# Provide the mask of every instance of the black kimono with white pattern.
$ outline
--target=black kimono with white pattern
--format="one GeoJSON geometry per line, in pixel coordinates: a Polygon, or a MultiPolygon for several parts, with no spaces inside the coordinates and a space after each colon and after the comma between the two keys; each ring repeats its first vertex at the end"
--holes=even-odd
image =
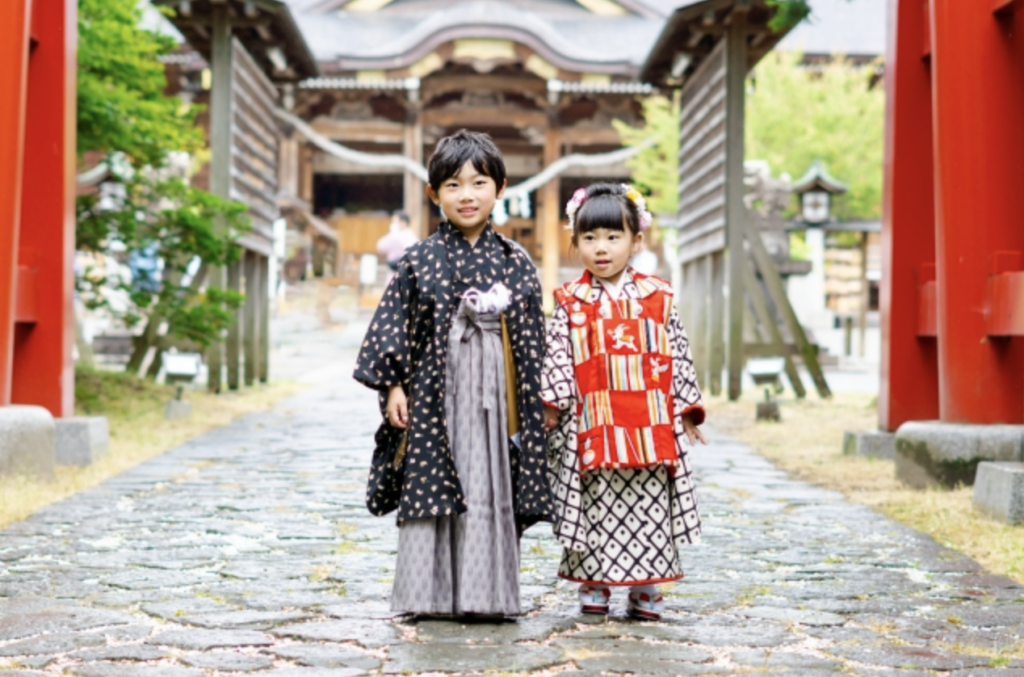
{"type": "MultiPolygon", "coordinates": [[[[449,447],[444,407],[447,347],[452,316],[463,293],[469,288],[488,289],[496,282],[503,282],[513,294],[505,313],[516,367],[520,421],[520,448],[510,447],[511,472],[516,518],[521,528],[552,519],[553,507],[547,478],[543,406],[539,395],[544,346],[544,332],[541,289],[534,264],[522,248],[494,232],[489,224],[472,247],[459,230],[445,221],[436,233],[408,249],[384,295],[363,342],[354,376],[356,380],[379,392],[383,414],[389,387],[401,384],[409,398],[410,423],[397,516],[398,521],[464,513],[466,509],[464,494],[449,447]]],[[[404,432],[392,427],[385,417],[377,437],[377,445],[394,445],[404,432]]],[[[368,498],[368,505],[375,514],[388,511],[375,509],[368,498]]]]}

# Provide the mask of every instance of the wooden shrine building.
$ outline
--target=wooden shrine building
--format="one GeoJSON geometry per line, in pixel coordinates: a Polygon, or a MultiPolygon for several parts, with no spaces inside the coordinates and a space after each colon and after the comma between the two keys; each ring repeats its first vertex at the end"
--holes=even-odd
{"type": "MultiPolygon", "coordinates": [[[[439,139],[462,128],[490,133],[505,154],[510,186],[534,175],[566,153],[601,153],[621,148],[621,141],[611,122],[617,119],[634,126],[642,123],[639,97],[654,89],[635,80],[642,62],[674,3],[655,0],[317,0],[291,4],[296,20],[318,61],[322,76],[299,83],[288,99],[291,110],[324,136],[351,149],[380,154],[400,154],[423,163],[439,139]]],[[[386,232],[389,212],[405,210],[421,235],[435,229],[440,216],[426,198],[422,181],[411,173],[388,167],[371,167],[342,160],[312,146],[296,144],[299,197],[311,203],[315,214],[337,228],[342,256],[373,252],[376,240],[386,232]]],[[[511,200],[509,221],[498,230],[514,237],[544,264],[544,282],[548,292],[557,283],[559,255],[568,249],[568,238],[561,228],[564,205],[575,188],[598,179],[628,181],[630,170],[621,164],[571,169],[522,200],[511,200]]]]}
{"type": "Polygon", "coordinates": [[[785,370],[798,397],[805,393],[794,359],[799,357],[809,370],[819,393],[826,398],[830,393],[817,360],[816,347],[811,345],[788,299],[779,271],[744,202],[744,121],[746,74],[786,33],[773,31],[768,25],[775,11],[766,0],[702,0],[685,3],[672,14],[644,63],[640,79],[664,88],[680,88],[679,210],[676,226],[684,294],[681,299],[681,314],[690,334],[699,377],[714,395],[721,391],[723,366],[728,371],[728,394],[731,400],[740,396],[742,370],[748,357],[784,357],[785,370]]]}
{"type": "Polygon", "coordinates": [[[207,185],[213,194],[247,204],[252,229],[238,240],[245,250],[242,260],[225,268],[205,269],[205,286],[245,292],[245,304],[229,329],[224,346],[213,345],[207,352],[210,389],[214,391],[267,380],[269,356],[269,260],[273,255],[273,223],[281,216],[278,204],[281,148],[279,127],[275,114],[280,96],[278,85],[296,82],[318,74],[317,66],[286,4],[277,0],[156,0],[175,10],[171,20],[210,68],[208,136],[212,152],[207,185]]]}

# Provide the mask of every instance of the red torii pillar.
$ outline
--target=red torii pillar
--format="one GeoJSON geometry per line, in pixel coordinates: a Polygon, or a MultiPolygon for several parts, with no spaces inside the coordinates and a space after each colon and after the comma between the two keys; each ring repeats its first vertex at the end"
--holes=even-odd
{"type": "Polygon", "coordinates": [[[0,71],[0,404],[31,404],[45,407],[56,417],[72,416],[74,400],[73,346],[74,342],[73,292],[74,286],[75,215],[77,2],[73,0],[4,0],[0,15],[0,57],[5,65],[0,71]]]}
{"type": "Polygon", "coordinates": [[[1018,337],[1024,336],[1024,207],[1020,200],[1024,175],[1024,0],[890,0],[890,41],[886,76],[887,106],[882,298],[883,356],[879,419],[881,429],[894,430],[909,419],[979,424],[1024,422],[1024,343],[1018,337]]]}

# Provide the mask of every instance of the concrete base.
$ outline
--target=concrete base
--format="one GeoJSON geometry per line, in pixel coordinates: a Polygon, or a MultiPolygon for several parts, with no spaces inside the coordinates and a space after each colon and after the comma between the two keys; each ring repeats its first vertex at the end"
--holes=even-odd
{"type": "Polygon", "coordinates": [[[904,423],[896,432],[896,477],[913,488],[940,486],[951,488],[960,484],[973,485],[978,464],[983,461],[1021,461],[1024,456],[1024,425],[978,425],[945,423],[936,421],[904,423]]]}
{"type": "Polygon", "coordinates": [[[192,415],[192,406],[190,402],[181,400],[169,400],[165,410],[165,420],[176,420],[188,418],[192,415]]]}
{"type": "Polygon", "coordinates": [[[55,460],[55,429],[54,420],[49,411],[42,407],[22,405],[0,406],[0,476],[20,474],[29,474],[46,480],[54,478],[55,460]]]}
{"type": "Polygon", "coordinates": [[[86,466],[94,462],[106,454],[109,449],[109,425],[106,417],[98,416],[82,416],[56,419],[56,462],[60,465],[86,466]]]}
{"type": "Polygon", "coordinates": [[[856,455],[871,458],[877,458],[889,460],[893,460],[895,456],[895,434],[881,431],[848,431],[844,433],[843,446],[843,453],[849,455],[856,455]]]}
{"type": "Polygon", "coordinates": [[[983,462],[978,465],[973,492],[973,504],[983,513],[1002,522],[1017,524],[1024,522],[1024,463],[1012,462],[983,462]]]}

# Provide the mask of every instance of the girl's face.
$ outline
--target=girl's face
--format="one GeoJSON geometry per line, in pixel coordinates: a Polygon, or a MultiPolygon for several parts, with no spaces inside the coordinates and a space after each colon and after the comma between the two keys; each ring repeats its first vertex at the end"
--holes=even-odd
{"type": "Polygon", "coordinates": [[[643,241],[643,233],[633,234],[624,222],[624,230],[620,231],[601,228],[578,235],[576,245],[584,266],[594,276],[611,284],[617,284],[631,257],[640,251],[643,241]]]}
{"type": "Polygon", "coordinates": [[[499,188],[491,177],[481,173],[476,169],[471,161],[467,161],[455,175],[443,181],[436,192],[428,184],[427,191],[432,201],[440,207],[448,221],[463,232],[468,238],[473,239],[483,230],[498,198],[503,194],[505,183],[499,188]]]}

